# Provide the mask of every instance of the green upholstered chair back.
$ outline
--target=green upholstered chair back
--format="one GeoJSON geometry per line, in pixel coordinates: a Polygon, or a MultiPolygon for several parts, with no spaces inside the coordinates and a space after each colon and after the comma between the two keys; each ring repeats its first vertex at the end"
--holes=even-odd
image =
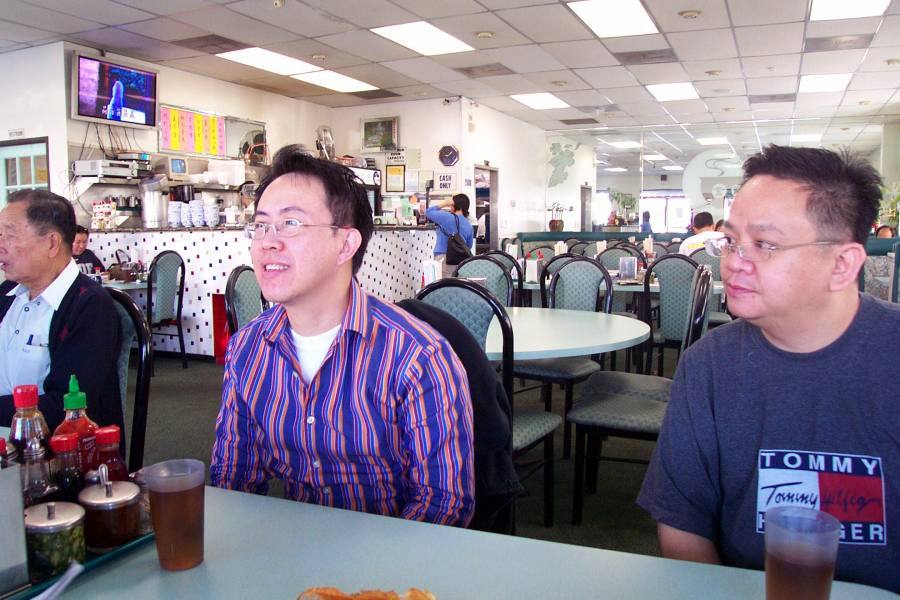
{"type": "Polygon", "coordinates": [[[681,341],[684,337],[692,300],[691,294],[695,272],[699,266],[696,262],[680,254],[671,254],[659,258],[650,265],[645,283],[645,298],[643,303],[645,307],[645,321],[649,323],[648,300],[650,295],[649,286],[651,274],[656,276],[659,282],[660,332],[665,340],[681,341]]]}
{"type": "Polygon", "coordinates": [[[233,334],[263,312],[268,306],[262,297],[259,285],[252,267],[242,265],[235,268],[229,276],[225,293],[225,299],[229,330],[233,334]]]}
{"type": "Polygon", "coordinates": [[[149,315],[148,320],[153,324],[180,318],[184,285],[185,266],[182,257],[176,252],[168,250],[159,254],[153,259],[149,271],[149,297],[153,300],[148,303],[149,315]]]}
{"type": "Polygon", "coordinates": [[[453,277],[464,278],[484,278],[484,287],[489,291],[505,306],[511,306],[513,298],[513,289],[511,276],[505,265],[497,259],[486,255],[477,255],[467,259],[460,263],[455,272],[453,277]]]}
{"type": "Polygon", "coordinates": [[[630,257],[635,256],[625,248],[621,248],[617,247],[608,248],[596,256],[596,259],[608,270],[619,270],[619,259],[625,257],[630,257]]]}
{"type": "Polygon", "coordinates": [[[600,262],[590,258],[581,256],[563,262],[552,278],[549,291],[549,307],[572,310],[597,311],[603,308],[604,312],[609,312],[611,308],[611,301],[605,291],[612,288],[612,281],[607,271],[600,262]],[[600,298],[607,299],[603,303],[600,298]]]}
{"type": "Polygon", "coordinates": [[[669,253],[669,249],[667,245],[659,242],[654,242],[653,247],[654,251],[658,257],[665,255],[669,253]]]}

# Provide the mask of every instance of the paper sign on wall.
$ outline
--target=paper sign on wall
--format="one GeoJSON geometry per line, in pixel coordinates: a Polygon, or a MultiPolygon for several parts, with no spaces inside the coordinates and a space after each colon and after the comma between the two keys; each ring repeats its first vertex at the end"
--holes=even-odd
{"type": "Polygon", "coordinates": [[[214,115],[210,115],[198,112],[161,105],[159,123],[159,147],[161,152],[170,151],[216,156],[226,156],[225,119],[214,115]]]}
{"type": "Polygon", "coordinates": [[[406,148],[406,164],[408,169],[417,170],[421,168],[421,148],[406,148]]]}
{"type": "Polygon", "coordinates": [[[439,192],[449,192],[457,190],[457,174],[454,172],[445,172],[441,173],[436,173],[435,190],[439,192]]]}
{"type": "Polygon", "coordinates": [[[405,147],[399,147],[394,150],[387,153],[385,159],[385,165],[407,165],[407,152],[405,147]]]}

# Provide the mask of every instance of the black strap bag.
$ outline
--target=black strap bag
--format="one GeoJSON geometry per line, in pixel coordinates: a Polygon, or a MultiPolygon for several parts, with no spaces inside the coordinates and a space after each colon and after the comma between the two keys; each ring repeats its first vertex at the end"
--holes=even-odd
{"type": "Polygon", "coordinates": [[[472,253],[460,234],[459,221],[459,215],[454,215],[456,219],[456,234],[448,235],[447,250],[445,259],[445,263],[449,265],[458,265],[467,258],[471,257],[472,253]]]}

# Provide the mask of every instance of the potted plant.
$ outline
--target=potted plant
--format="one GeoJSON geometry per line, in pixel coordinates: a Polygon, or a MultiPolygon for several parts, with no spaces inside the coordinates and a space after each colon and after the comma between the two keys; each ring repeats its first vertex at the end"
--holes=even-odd
{"type": "Polygon", "coordinates": [[[548,225],[549,227],[549,231],[555,232],[564,230],[564,222],[562,219],[562,212],[566,210],[573,211],[572,207],[566,208],[556,201],[547,209],[551,214],[551,218],[548,225]]]}

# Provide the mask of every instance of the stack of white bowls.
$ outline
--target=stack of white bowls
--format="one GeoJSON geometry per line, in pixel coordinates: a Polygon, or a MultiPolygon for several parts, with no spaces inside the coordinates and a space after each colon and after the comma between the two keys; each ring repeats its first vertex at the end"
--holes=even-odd
{"type": "Polygon", "coordinates": [[[215,227],[219,226],[220,216],[219,208],[217,204],[204,204],[204,218],[205,222],[208,227],[215,227]]]}
{"type": "MultiPolygon", "coordinates": [[[[198,197],[189,202],[189,210],[191,223],[195,227],[202,227],[204,224],[204,205],[202,200],[198,197]]],[[[190,226],[187,223],[186,226],[190,226]]]]}
{"type": "Polygon", "coordinates": [[[169,201],[167,213],[168,217],[168,223],[170,227],[177,227],[181,226],[182,218],[182,211],[183,203],[176,201],[169,201]]]}

